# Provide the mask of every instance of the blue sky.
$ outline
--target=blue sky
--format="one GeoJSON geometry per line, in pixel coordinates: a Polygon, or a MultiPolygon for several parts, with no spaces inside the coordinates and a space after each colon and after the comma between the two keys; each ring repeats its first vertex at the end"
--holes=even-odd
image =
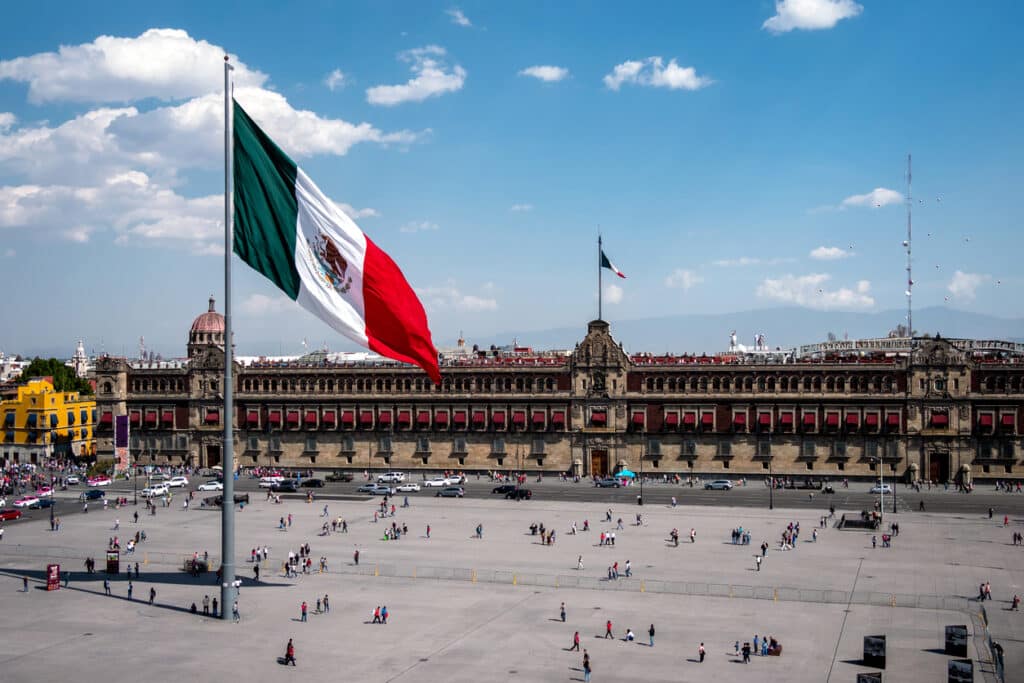
{"type": "MultiPolygon", "coordinates": [[[[904,307],[905,158],[914,152],[915,306],[937,305],[1005,316],[1019,315],[1019,210],[1022,92],[1018,31],[1024,15],[1020,3],[882,2],[875,0],[754,1],[733,3],[344,3],[177,3],[164,9],[114,1],[86,9],[81,3],[7,6],[0,36],[0,316],[0,349],[10,352],[67,346],[83,336],[90,350],[132,351],[140,335],[164,355],[182,355],[188,326],[212,293],[222,298],[221,205],[220,55],[227,49],[239,62],[237,99],[337,202],[347,204],[360,226],[400,264],[426,305],[436,342],[575,324],[581,327],[596,314],[596,233],[600,225],[609,257],[630,277],[606,292],[604,317],[610,321],[685,313],[725,312],[795,305],[824,310],[872,311],[904,307]]],[[[236,339],[242,353],[299,353],[301,339],[343,350],[352,346],[235,260],[236,339]]],[[[652,340],[652,348],[672,347],[672,340],[652,340]]]]}

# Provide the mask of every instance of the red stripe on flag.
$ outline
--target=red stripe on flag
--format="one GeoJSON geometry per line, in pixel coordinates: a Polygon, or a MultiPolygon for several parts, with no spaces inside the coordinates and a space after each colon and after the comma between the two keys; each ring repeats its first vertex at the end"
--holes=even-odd
{"type": "Polygon", "coordinates": [[[421,367],[436,384],[441,384],[436,349],[433,345],[426,315],[422,305],[396,263],[367,236],[363,276],[363,293],[365,309],[366,329],[370,349],[384,356],[421,367]]]}

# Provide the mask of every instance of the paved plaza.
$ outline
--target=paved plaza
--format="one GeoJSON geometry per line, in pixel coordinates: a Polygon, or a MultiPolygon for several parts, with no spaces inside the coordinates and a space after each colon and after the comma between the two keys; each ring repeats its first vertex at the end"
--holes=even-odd
{"type": "Polygon", "coordinates": [[[240,625],[190,614],[189,605],[220,596],[211,573],[195,579],[180,568],[193,553],[219,555],[219,512],[175,505],[132,522],[133,507],[69,515],[54,533],[45,518],[7,524],[0,548],[0,667],[5,681],[171,679],[190,674],[253,681],[296,676],[367,681],[582,681],[581,654],[569,651],[575,630],[593,662],[593,681],[849,681],[870,668],[860,665],[863,636],[885,634],[888,640],[886,681],[945,681],[944,625],[967,624],[971,659],[988,661],[976,599],[979,582],[991,582],[994,601],[984,603],[994,636],[1005,645],[1010,681],[1021,672],[1022,617],[1007,608],[1024,583],[1024,549],[1010,543],[1022,520],[970,515],[903,513],[890,518],[902,527],[891,548],[872,548],[870,532],[835,530],[831,521],[811,540],[824,510],[756,509],[613,504],[611,524],[602,503],[433,498],[420,493],[393,516],[373,522],[379,499],[272,503],[257,497],[237,515],[240,625]],[[111,598],[104,595],[103,559],[108,540],[117,534],[122,542],[142,528],[148,537],[128,559],[141,565],[129,603],[125,573],[111,580],[111,598]],[[288,553],[308,541],[316,572],[319,557],[327,557],[327,572],[286,579],[280,568],[288,553]],[[734,652],[734,642],[751,642],[755,634],[773,636],[783,644],[782,657],[755,657],[746,666],[734,652]],[[53,560],[72,572],[69,589],[44,591],[44,566],[53,560]],[[779,550],[780,535],[790,522],[800,522],[801,532],[795,550],[779,550]],[[252,581],[251,547],[270,547],[258,584],[252,581]],[[324,520],[345,518],[349,532],[319,536],[324,520]],[[528,528],[534,522],[556,531],[554,544],[546,547],[528,528]],[[293,637],[299,666],[285,668],[276,663],[293,637]],[[740,526],[751,533],[751,545],[733,545],[730,531],[740,526]],[[399,540],[382,540],[392,521],[410,531],[399,540]],[[369,623],[378,605],[388,605],[388,625],[369,623]],[[330,595],[331,612],[315,614],[316,599],[330,595]],[[599,546],[600,532],[616,531],[615,546],[599,546]],[[754,561],[763,540],[770,543],[759,572],[754,561]],[[84,574],[84,557],[97,559],[97,574],[84,574]],[[300,622],[301,602],[309,603],[309,622],[300,622]],[[608,569],[617,561],[621,578],[608,580],[608,569]],[[678,548],[668,540],[673,527],[681,532],[678,548]],[[622,640],[627,627],[637,633],[635,643],[622,640]],[[648,647],[648,627],[656,628],[655,647],[648,647]],[[701,641],[708,652],[703,664],[696,660],[701,641]],[[614,639],[604,638],[606,621],[612,620],[614,639]],[[291,514],[292,525],[278,530],[279,520],[291,514]],[[30,576],[29,591],[22,592],[22,576],[30,576]],[[568,612],[563,624],[558,611],[562,601],[568,612]],[[622,576],[629,560],[633,576],[622,576]]]}

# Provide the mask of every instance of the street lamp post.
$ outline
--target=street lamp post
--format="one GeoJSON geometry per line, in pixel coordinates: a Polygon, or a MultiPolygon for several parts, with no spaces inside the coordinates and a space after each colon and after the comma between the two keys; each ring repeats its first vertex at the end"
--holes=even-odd
{"type": "Polygon", "coordinates": [[[771,434],[769,431],[768,440],[768,445],[769,483],[769,509],[774,510],[774,502],[773,498],[774,490],[773,463],[773,455],[771,449],[771,434]]]}
{"type": "Polygon", "coordinates": [[[641,450],[640,465],[640,493],[638,497],[638,505],[643,505],[643,496],[644,474],[644,455],[643,450],[641,450]]]}

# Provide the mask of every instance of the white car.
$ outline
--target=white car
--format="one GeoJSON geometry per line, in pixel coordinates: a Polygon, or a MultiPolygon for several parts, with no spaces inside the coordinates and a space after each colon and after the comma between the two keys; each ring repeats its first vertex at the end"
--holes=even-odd
{"type": "Polygon", "coordinates": [[[189,485],[189,481],[187,477],[183,476],[175,476],[170,479],[167,483],[168,486],[173,488],[182,487],[186,487],[189,485]]]}
{"type": "Polygon", "coordinates": [[[31,507],[39,503],[39,499],[34,496],[25,496],[21,498],[14,501],[13,504],[15,508],[31,507]]]}
{"type": "Polygon", "coordinates": [[[454,474],[449,476],[447,480],[451,486],[460,486],[465,484],[466,480],[465,476],[458,474],[454,474]]]}
{"type": "Polygon", "coordinates": [[[411,481],[410,483],[404,483],[399,485],[394,489],[398,492],[416,492],[420,491],[420,485],[411,481]]]}
{"type": "Polygon", "coordinates": [[[75,475],[71,475],[66,478],[66,485],[76,485],[80,483],[79,477],[75,475]]]}
{"type": "Polygon", "coordinates": [[[218,480],[211,480],[213,481],[208,481],[198,486],[198,491],[223,491],[223,483],[218,480]]]}
{"type": "Polygon", "coordinates": [[[271,488],[273,485],[284,481],[284,477],[276,476],[267,476],[260,479],[258,486],[261,488],[271,488]]]}
{"type": "Polygon", "coordinates": [[[870,489],[870,494],[892,494],[893,491],[891,485],[887,484],[877,484],[870,489]]]}
{"type": "Polygon", "coordinates": [[[99,477],[88,478],[87,482],[89,486],[97,487],[102,486],[109,486],[112,481],[110,477],[104,476],[97,476],[99,477]]]}
{"type": "Polygon", "coordinates": [[[389,472],[377,476],[377,483],[399,483],[405,481],[405,474],[401,472],[389,472]]]}
{"type": "Polygon", "coordinates": [[[144,497],[153,497],[165,495],[169,494],[169,487],[164,483],[155,483],[148,486],[141,491],[140,495],[144,497]]]}
{"type": "Polygon", "coordinates": [[[448,478],[440,477],[425,481],[423,484],[424,487],[445,487],[450,485],[448,478]]]}

